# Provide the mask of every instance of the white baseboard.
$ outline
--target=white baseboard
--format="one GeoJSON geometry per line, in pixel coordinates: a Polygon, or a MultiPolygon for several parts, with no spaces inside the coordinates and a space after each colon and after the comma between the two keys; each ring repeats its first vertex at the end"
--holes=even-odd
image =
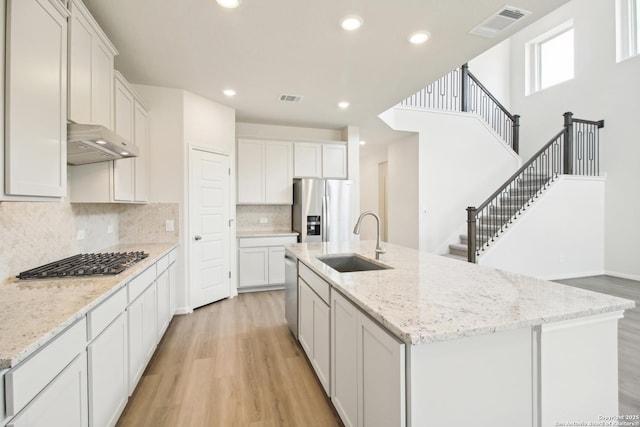
{"type": "Polygon", "coordinates": [[[619,272],[612,271],[610,270],[606,270],[604,274],[615,277],[627,279],[631,280],[640,281],[640,275],[635,275],[619,272]]]}
{"type": "Polygon", "coordinates": [[[193,310],[191,308],[187,307],[178,307],[180,308],[176,308],[176,310],[175,314],[177,315],[181,315],[192,314],[193,312],[193,310]]]}
{"type": "Polygon", "coordinates": [[[608,274],[603,270],[598,271],[583,272],[575,273],[566,273],[555,275],[545,276],[539,278],[550,281],[557,280],[569,279],[603,275],[608,274]]]}

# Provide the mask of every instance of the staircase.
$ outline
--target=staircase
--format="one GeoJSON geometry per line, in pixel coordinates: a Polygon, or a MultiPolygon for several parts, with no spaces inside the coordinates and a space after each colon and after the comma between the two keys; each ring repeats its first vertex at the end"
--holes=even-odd
{"type": "MultiPolygon", "coordinates": [[[[490,208],[487,214],[478,218],[478,227],[482,232],[482,241],[489,242],[484,244],[486,245],[495,240],[499,234],[506,230],[510,224],[518,218],[542,193],[551,183],[550,177],[542,175],[527,175],[518,180],[515,186],[508,192],[501,194],[496,204],[490,208]]],[[[459,236],[459,243],[449,244],[449,253],[445,255],[450,258],[466,262],[468,261],[468,255],[469,251],[467,234],[463,234],[459,236]]]]}

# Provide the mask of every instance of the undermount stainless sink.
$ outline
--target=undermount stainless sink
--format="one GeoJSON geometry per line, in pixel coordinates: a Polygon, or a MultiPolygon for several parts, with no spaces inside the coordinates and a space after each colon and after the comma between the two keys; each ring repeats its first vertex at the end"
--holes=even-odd
{"type": "Polygon", "coordinates": [[[342,273],[379,270],[391,269],[392,267],[370,260],[357,254],[343,254],[339,255],[330,255],[316,258],[335,270],[342,273]]]}

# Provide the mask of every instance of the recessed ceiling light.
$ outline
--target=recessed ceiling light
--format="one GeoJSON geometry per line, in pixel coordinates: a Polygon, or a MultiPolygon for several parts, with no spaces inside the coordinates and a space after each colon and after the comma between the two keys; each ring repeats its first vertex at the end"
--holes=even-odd
{"type": "Polygon", "coordinates": [[[218,4],[222,7],[227,8],[231,8],[229,9],[235,8],[239,6],[240,0],[216,0],[218,4]]]}
{"type": "Polygon", "coordinates": [[[125,151],[122,151],[120,154],[124,156],[130,155],[129,154],[129,153],[125,151]]]}
{"type": "Polygon", "coordinates": [[[351,31],[352,31],[356,30],[362,26],[363,22],[362,18],[356,15],[349,15],[345,17],[344,17],[342,21],[341,22],[341,26],[344,30],[351,31]]]}
{"type": "Polygon", "coordinates": [[[236,91],[232,89],[225,89],[224,91],[223,89],[223,94],[227,96],[228,97],[232,97],[236,95],[236,91]]]}
{"type": "Polygon", "coordinates": [[[345,109],[349,107],[349,102],[343,101],[338,103],[338,107],[342,109],[345,109]]]}
{"type": "Polygon", "coordinates": [[[361,140],[359,144],[362,145],[366,145],[366,141],[365,140],[361,140]]]}
{"type": "Polygon", "coordinates": [[[426,31],[419,31],[411,34],[408,38],[409,42],[413,44],[421,44],[426,42],[430,37],[430,33],[426,31]]]}
{"type": "Polygon", "coordinates": [[[107,143],[107,142],[103,140],[96,140],[96,143],[102,145],[108,144],[107,143]]]}

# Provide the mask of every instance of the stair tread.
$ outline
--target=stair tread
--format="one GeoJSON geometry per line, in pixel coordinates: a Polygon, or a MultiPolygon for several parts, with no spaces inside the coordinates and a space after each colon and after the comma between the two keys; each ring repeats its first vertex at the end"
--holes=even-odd
{"type": "Polygon", "coordinates": [[[451,249],[464,250],[466,251],[468,247],[468,245],[467,244],[457,243],[453,243],[455,244],[450,244],[449,247],[451,249]]]}
{"type": "Polygon", "coordinates": [[[464,257],[452,254],[444,254],[442,256],[460,261],[465,262],[467,262],[468,261],[466,257],[464,257]]]}

